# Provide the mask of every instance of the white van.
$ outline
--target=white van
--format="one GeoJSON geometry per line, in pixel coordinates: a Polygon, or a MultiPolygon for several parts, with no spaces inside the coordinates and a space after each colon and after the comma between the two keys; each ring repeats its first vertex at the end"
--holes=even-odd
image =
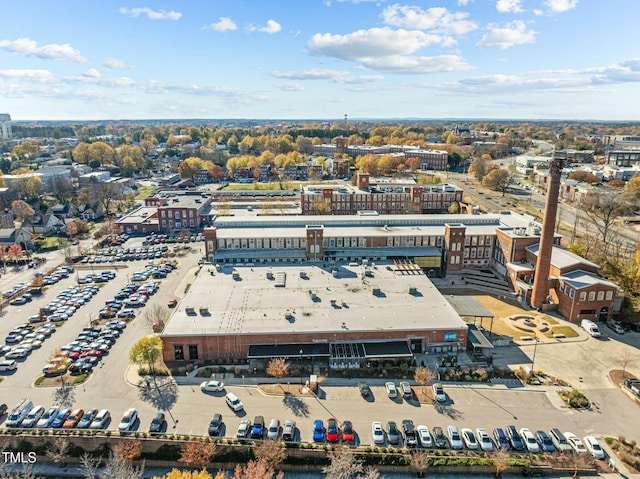
{"type": "Polygon", "coordinates": [[[591,336],[596,337],[600,337],[601,333],[598,327],[593,321],[589,320],[582,320],[581,323],[581,327],[591,335],[591,336]]]}
{"type": "Polygon", "coordinates": [[[11,427],[18,427],[21,423],[26,417],[33,408],[33,403],[30,401],[25,399],[12,410],[7,419],[4,426],[11,427]]]}

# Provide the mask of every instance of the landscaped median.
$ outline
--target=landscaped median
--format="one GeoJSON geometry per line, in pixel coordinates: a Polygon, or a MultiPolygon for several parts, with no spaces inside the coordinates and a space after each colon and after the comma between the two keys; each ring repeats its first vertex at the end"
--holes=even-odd
{"type": "Polygon", "coordinates": [[[389,447],[346,447],[304,443],[284,443],[273,441],[253,441],[241,442],[236,439],[192,437],[185,435],[160,435],[152,437],[147,433],[139,432],[125,434],[106,431],[76,430],[7,429],[0,431],[0,440],[7,444],[4,450],[24,453],[35,452],[43,461],[50,461],[54,454],[63,451],[64,462],[79,462],[83,454],[106,461],[114,454],[118,454],[135,463],[144,460],[147,466],[168,467],[206,467],[212,469],[232,470],[238,464],[244,464],[253,459],[266,459],[276,470],[293,471],[321,471],[337,460],[339,455],[359,467],[370,466],[382,472],[409,473],[497,473],[558,474],[582,472],[594,473],[596,469],[595,461],[575,455],[510,454],[505,452],[491,453],[467,451],[435,450],[411,450],[389,447]]]}

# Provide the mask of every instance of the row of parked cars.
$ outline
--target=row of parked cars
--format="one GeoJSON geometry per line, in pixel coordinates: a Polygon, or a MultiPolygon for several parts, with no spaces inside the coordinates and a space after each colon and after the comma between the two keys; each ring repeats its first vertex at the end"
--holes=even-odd
{"type": "MultiPolygon", "coordinates": [[[[585,436],[582,441],[574,434],[570,432],[562,432],[556,428],[551,429],[548,433],[542,430],[538,430],[534,432],[527,428],[518,429],[512,425],[502,428],[495,428],[490,435],[487,429],[481,428],[474,430],[467,428],[460,429],[453,425],[447,427],[446,432],[440,427],[435,427],[431,430],[425,425],[415,426],[412,420],[402,420],[400,429],[395,421],[388,421],[385,428],[381,422],[376,421],[372,423],[372,436],[373,444],[380,446],[387,445],[447,449],[457,449],[480,450],[488,452],[500,449],[510,449],[516,451],[526,451],[532,453],[573,452],[578,454],[589,453],[599,459],[605,458],[605,453],[594,436],[585,436]]],[[[340,435],[339,430],[337,439],[331,441],[327,432],[327,441],[336,443],[340,435]]],[[[314,422],[314,440],[316,440],[316,426],[314,422]]],[[[329,423],[326,430],[329,431],[329,423]]]]}
{"type": "MultiPolygon", "coordinates": [[[[93,408],[86,410],[79,408],[74,409],[52,406],[47,409],[40,405],[35,405],[29,400],[23,400],[8,413],[5,426],[13,428],[37,428],[92,429],[101,430],[105,429],[110,425],[112,417],[109,410],[93,408]]],[[[118,424],[118,430],[124,432],[132,431],[138,420],[138,411],[134,408],[129,408],[123,414],[118,424]]],[[[164,432],[166,425],[164,414],[160,412],[155,415],[149,427],[150,432],[164,432]]],[[[7,414],[7,404],[0,404],[0,415],[7,414]]]]}
{"type": "Polygon", "coordinates": [[[132,248],[128,248],[112,247],[99,250],[96,256],[87,256],[80,261],[83,263],[109,263],[129,261],[146,260],[160,259],[167,256],[168,252],[168,245],[156,245],[156,246],[132,248]]]}

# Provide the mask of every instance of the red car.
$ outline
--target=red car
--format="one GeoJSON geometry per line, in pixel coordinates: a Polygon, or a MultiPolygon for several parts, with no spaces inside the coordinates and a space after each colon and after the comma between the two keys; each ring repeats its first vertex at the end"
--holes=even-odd
{"type": "Polygon", "coordinates": [[[80,353],[76,351],[71,351],[73,352],[69,352],[67,356],[68,358],[74,361],[80,357],[80,353]]]}
{"type": "Polygon", "coordinates": [[[355,436],[353,428],[351,421],[345,420],[342,425],[342,441],[345,443],[353,443],[355,439],[355,436]]]}
{"type": "Polygon", "coordinates": [[[177,303],[177,300],[173,299],[168,302],[168,307],[171,308],[176,307],[177,303]]]}
{"type": "Polygon", "coordinates": [[[326,437],[328,442],[333,443],[339,442],[341,436],[340,431],[337,420],[334,418],[329,418],[327,421],[326,437]]]}
{"type": "Polygon", "coordinates": [[[100,359],[103,353],[103,352],[97,349],[90,349],[90,350],[83,352],[80,356],[80,358],[84,358],[88,356],[94,356],[100,359]]]}

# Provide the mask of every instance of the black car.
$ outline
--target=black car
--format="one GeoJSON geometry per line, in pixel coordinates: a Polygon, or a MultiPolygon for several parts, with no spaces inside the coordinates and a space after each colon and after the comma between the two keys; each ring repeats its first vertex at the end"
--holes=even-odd
{"type": "Polygon", "coordinates": [[[405,445],[410,448],[417,447],[417,436],[414,424],[412,420],[402,420],[402,427],[405,439],[405,445]]]}
{"type": "Polygon", "coordinates": [[[371,396],[371,390],[369,386],[366,382],[359,382],[358,385],[359,390],[362,397],[367,397],[371,396]]]}
{"type": "Polygon", "coordinates": [[[511,425],[506,428],[506,434],[509,440],[511,447],[517,451],[521,451],[525,449],[525,444],[518,432],[516,426],[511,425]]]}
{"type": "Polygon", "coordinates": [[[6,403],[1,403],[0,406],[0,416],[1,416],[7,413],[8,407],[6,403]]]}
{"type": "Polygon", "coordinates": [[[152,420],[149,428],[149,432],[152,433],[158,433],[162,432],[162,430],[165,424],[165,414],[161,412],[157,412],[159,413],[156,413],[152,420]]]}
{"type": "Polygon", "coordinates": [[[209,424],[208,429],[208,434],[211,436],[219,436],[221,431],[222,425],[222,417],[220,413],[214,413],[209,424]]]}
{"type": "Polygon", "coordinates": [[[449,447],[448,440],[442,428],[440,427],[434,427],[432,437],[433,435],[434,444],[437,448],[441,449],[445,449],[449,447]]]}

